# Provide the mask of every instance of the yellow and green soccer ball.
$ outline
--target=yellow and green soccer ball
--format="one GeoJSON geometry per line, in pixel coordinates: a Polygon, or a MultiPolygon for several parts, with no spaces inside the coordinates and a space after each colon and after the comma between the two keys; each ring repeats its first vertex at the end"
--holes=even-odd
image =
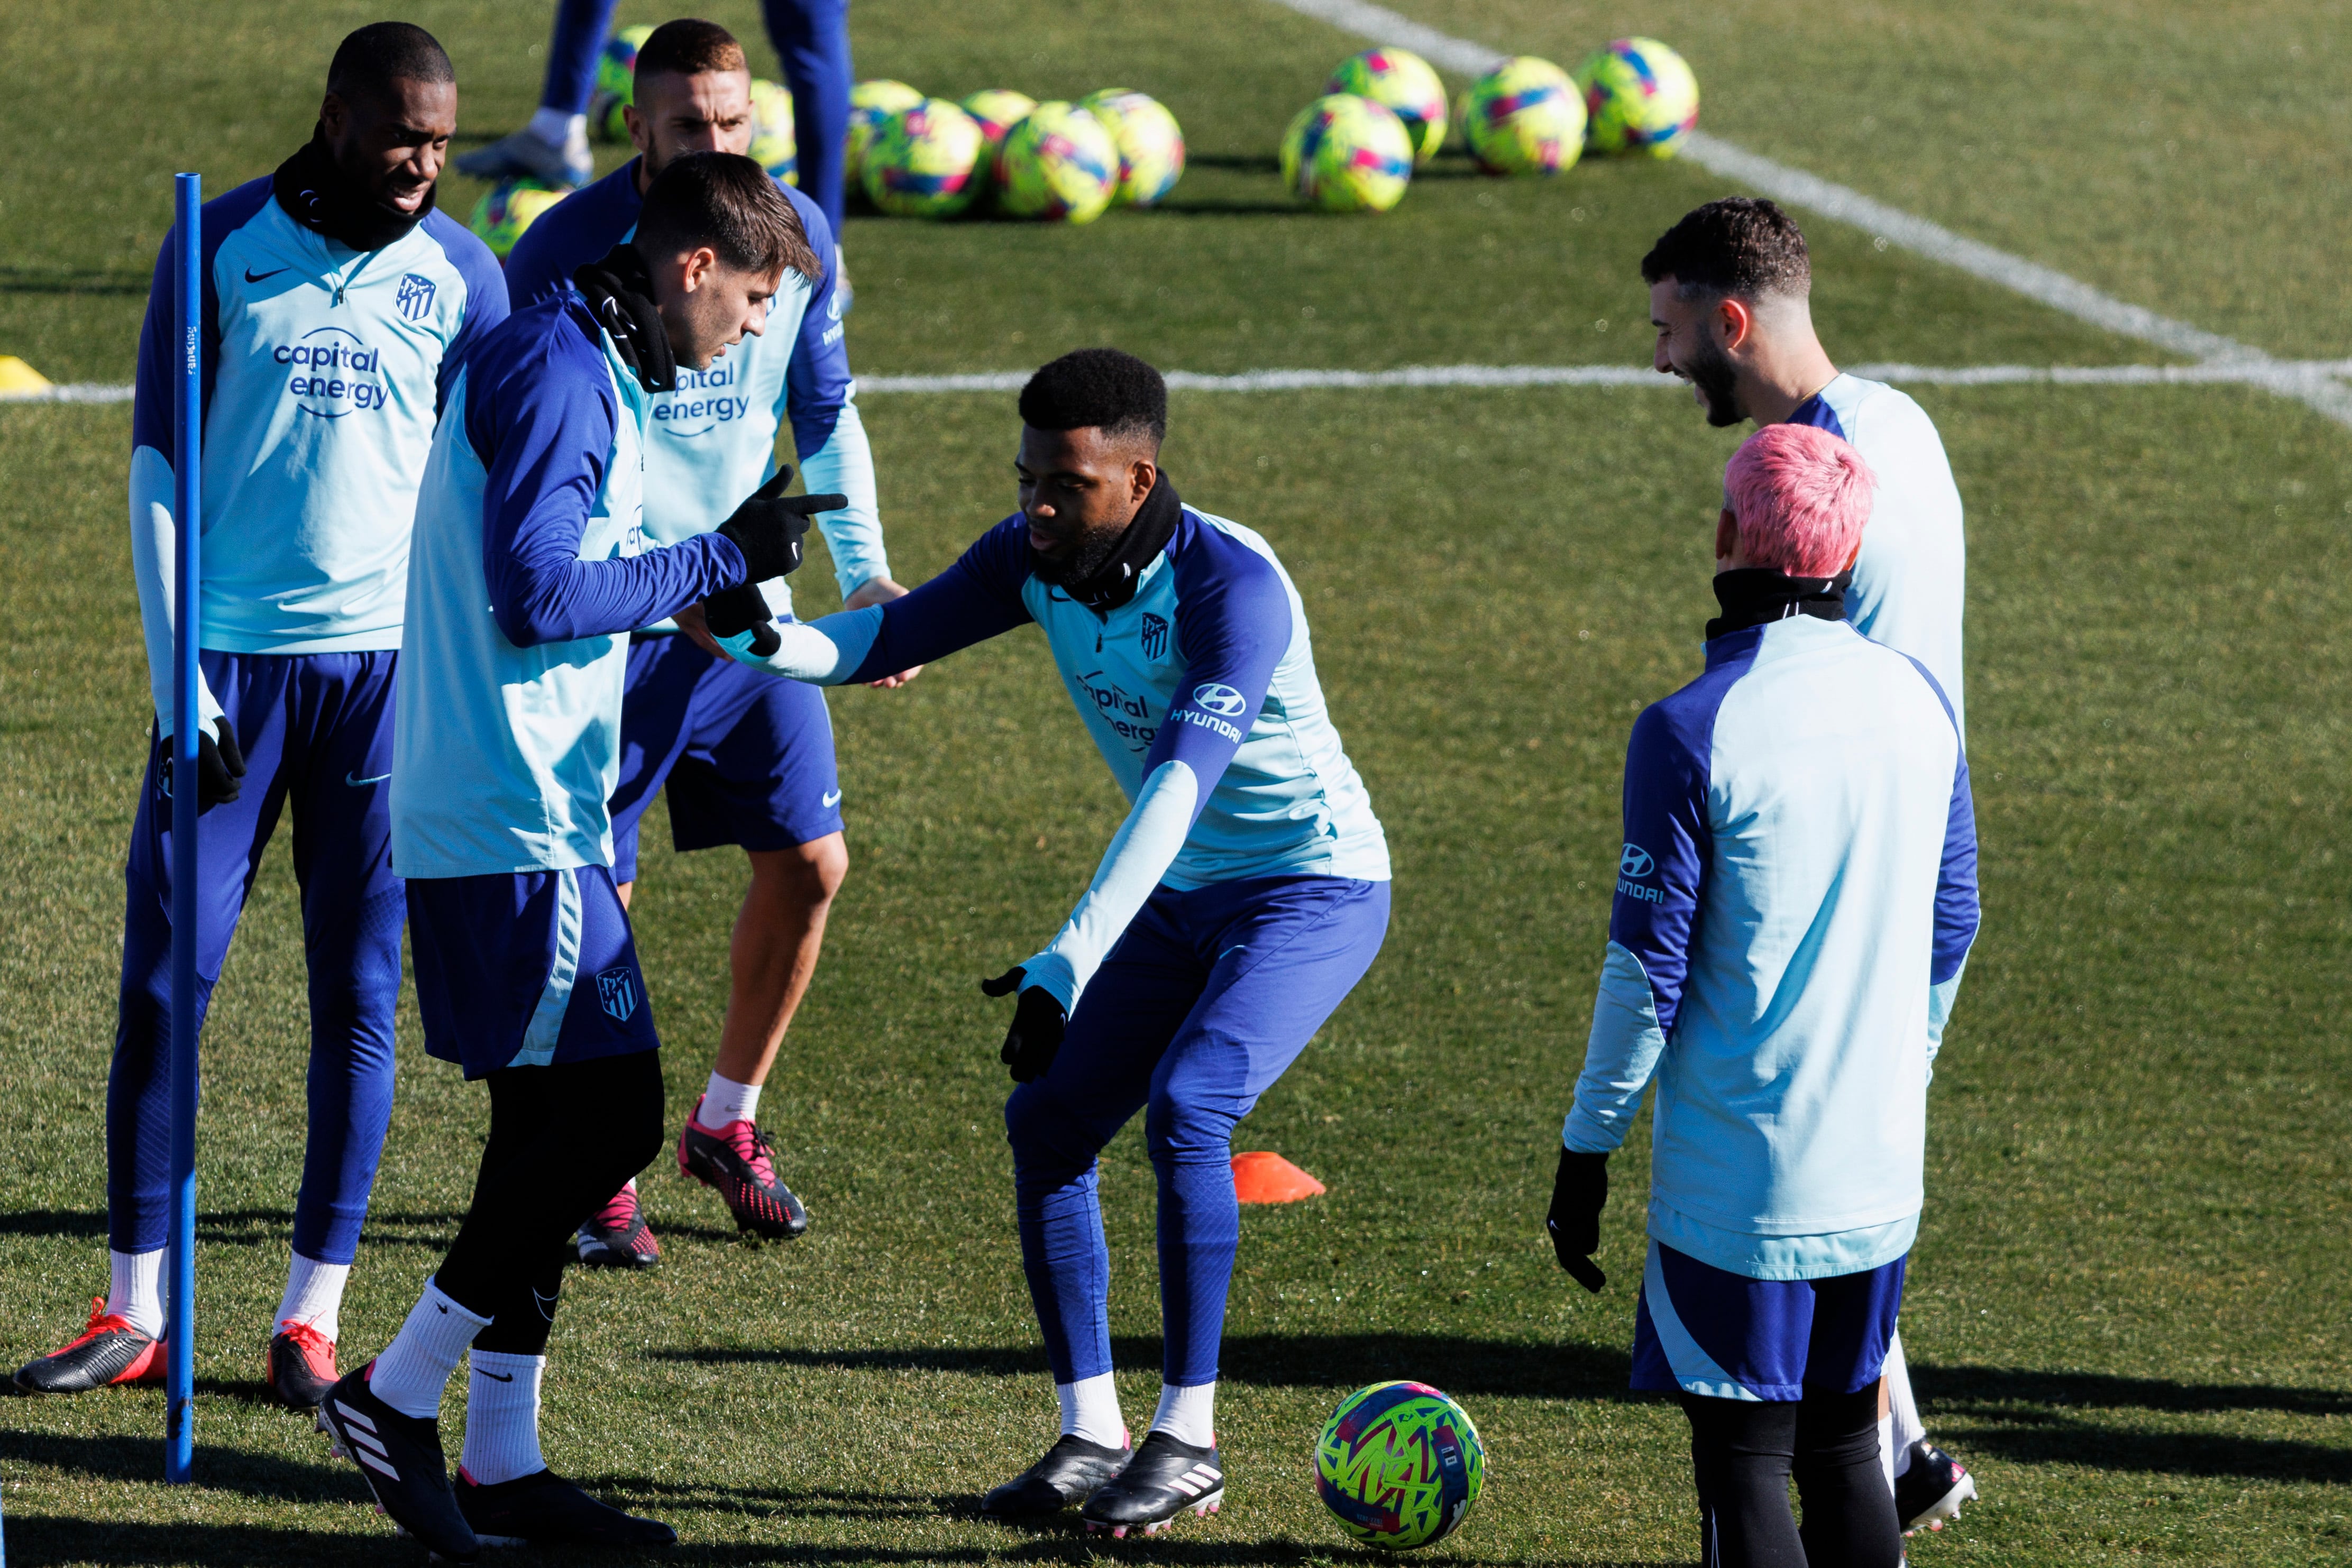
{"type": "Polygon", "coordinates": [[[1284,183],[1296,197],[1327,212],[1388,211],[1402,199],[1413,171],[1413,142],[1402,119],[1387,107],[1354,94],[1328,94],[1307,106],[1291,121],[1281,142],[1280,165],[1284,183]]]}
{"type": "Polygon", "coordinates": [[[891,115],[926,102],[926,95],[904,82],[887,78],[872,78],[856,83],[851,93],[850,112],[844,150],[845,184],[854,188],[861,186],[865,152],[877,128],[891,115]]]}
{"type": "Polygon", "coordinates": [[[983,135],[984,164],[992,163],[1008,131],[1037,107],[1035,99],[1012,89],[993,89],[978,91],[962,99],[961,106],[979,124],[983,135]]]}
{"type": "Polygon", "coordinates": [[[533,179],[517,178],[499,182],[478,199],[468,218],[468,227],[503,262],[530,224],[563,199],[566,192],[533,179]]]}
{"type": "Polygon", "coordinates": [[[786,183],[797,185],[797,145],[793,102],[788,89],[773,81],[754,79],[750,89],[754,131],[747,154],[761,164],[772,176],[786,183]]]}
{"type": "Polygon", "coordinates": [[[1404,121],[1413,141],[1415,166],[1425,163],[1444,142],[1448,123],[1447,100],[1444,83],[1423,57],[1402,48],[1384,47],[1364,50],[1339,65],[1326,86],[1325,93],[1350,93],[1387,106],[1404,121]]]}
{"type": "Polygon", "coordinates": [[[1041,103],[1008,131],[997,154],[993,176],[1000,207],[1010,215],[1073,224],[1090,223],[1110,205],[1118,189],[1119,152],[1112,134],[1095,116],[1068,101],[1052,100],[1041,103]]]}
{"type": "Polygon", "coordinates": [[[864,157],[863,185],[876,208],[888,214],[938,218],[951,215],[968,207],[982,187],[981,162],[985,136],[977,121],[955,102],[933,98],[880,121],[870,139],[864,157]]]}
{"type": "Polygon", "coordinates": [[[1093,114],[1111,133],[1119,154],[1118,204],[1150,207],[1167,193],[1180,179],[1185,165],[1185,144],[1180,126],[1171,112],[1155,98],[1133,89],[1111,89],[1092,93],[1078,101],[1078,107],[1093,114]]]}
{"type": "Polygon", "coordinates": [[[1607,153],[1639,153],[1659,158],[1674,157],[1696,122],[1700,98],[1694,73],[1679,54],[1654,39],[1639,37],[1616,39],[1581,61],[1573,78],[1582,94],[1587,113],[1587,142],[1593,151],[1607,153]]]}
{"type": "Polygon", "coordinates": [[[1456,1528],[1483,1489],[1484,1447],[1466,1412],[1439,1390],[1422,1382],[1398,1381],[1370,1385],[1343,1400],[1322,1431],[1315,1455],[1318,1494],[1341,1530],[1360,1542],[1394,1550],[1412,1549],[1437,1542],[1456,1528]]]}
{"type": "Polygon", "coordinates": [[[1478,166],[1486,172],[1506,175],[1560,173],[1577,163],[1585,144],[1586,111],[1584,98],[1568,74],[1550,62],[1531,57],[1518,57],[1504,62],[1475,83],[1465,99],[1463,120],[1465,140],[1478,166]]]}
{"type": "Polygon", "coordinates": [[[621,110],[633,102],[635,65],[638,49],[655,29],[649,26],[636,26],[621,30],[608,38],[599,55],[588,112],[591,129],[604,141],[625,142],[629,138],[621,110]]]}

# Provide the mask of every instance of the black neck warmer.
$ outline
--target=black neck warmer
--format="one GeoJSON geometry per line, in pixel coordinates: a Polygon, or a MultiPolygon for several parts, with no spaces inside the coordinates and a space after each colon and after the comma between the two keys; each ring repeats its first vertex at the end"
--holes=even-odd
{"type": "Polygon", "coordinates": [[[1074,601],[1101,614],[1126,604],[1135,594],[1142,572],[1167,546],[1181,517],[1181,501],[1163,470],[1106,560],[1082,580],[1064,580],[1061,569],[1031,549],[1031,571],[1074,601]]]}
{"type": "Polygon", "coordinates": [[[315,126],[311,140],[278,166],[272,178],[276,201],[298,224],[357,251],[373,251],[404,238],[434,209],[437,188],[428,187],[424,200],[414,213],[404,213],[381,204],[339,167],[327,142],[322,126],[315,126]]]}
{"type": "Polygon", "coordinates": [[[1800,614],[1834,621],[1845,619],[1843,597],[1851,578],[1850,572],[1826,579],[1791,577],[1771,569],[1751,568],[1721,571],[1713,580],[1714,590],[1725,614],[1706,622],[1706,640],[1800,614]]]}
{"type": "Polygon", "coordinates": [[[631,244],[615,245],[601,260],[576,267],[572,277],[599,324],[610,333],[620,354],[647,393],[669,392],[677,385],[677,369],[673,350],[652,298],[653,285],[646,264],[631,244]]]}

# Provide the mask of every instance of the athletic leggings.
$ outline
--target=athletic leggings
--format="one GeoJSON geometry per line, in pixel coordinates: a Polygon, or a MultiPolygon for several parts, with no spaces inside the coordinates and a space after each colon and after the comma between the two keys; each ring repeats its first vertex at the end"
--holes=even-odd
{"type": "Polygon", "coordinates": [[[1878,1385],[1851,1394],[1808,1396],[1799,1402],[1755,1402],[1684,1395],[1681,1401],[1691,1424],[1694,1469],[1702,1517],[1702,1561],[1706,1568],[1897,1568],[1903,1555],[1894,1500],[1877,1456],[1878,1385]],[[1791,1513],[1787,1486],[1793,1473],[1804,1510],[1801,1531],[1791,1513]]]}
{"type": "Polygon", "coordinates": [[[435,1280],[453,1301],[493,1320],[473,1343],[478,1350],[528,1355],[543,1354],[572,1242],[578,1228],[659,1154],[665,1136],[664,1092],[657,1050],[572,1062],[504,1069],[484,1076],[491,1096],[491,1120],[471,1207],[435,1280]]]}

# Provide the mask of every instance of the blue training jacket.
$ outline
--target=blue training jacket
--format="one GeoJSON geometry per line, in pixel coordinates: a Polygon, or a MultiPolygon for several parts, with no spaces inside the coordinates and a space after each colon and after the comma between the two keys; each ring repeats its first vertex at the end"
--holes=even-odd
{"type": "Polygon", "coordinates": [[[1050,989],[1067,1009],[1155,885],[1188,889],[1257,877],[1314,874],[1379,882],[1391,874],[1384,833],[1323,702],[1302,601],[1265,540],[1241,525],[1183,507],[1168,546],[1141,570],[1132,599],[1105,614],[1090,610],[1033,574],[1025,518],[1015,513],[981,538],[948,570],[890,603],[778,628],[783,645],[766,660],[738,652],[739,661],[781,674],[827,685],[875,679],[1034,622],[1043,630],[1072,701],[1132,808],[1089,887],[1059,936],[1026,965],[1025,984],[1050,989]]]}
{"type": "Polygon", "coordinates": [[[1877,1268],[1909,1250],[1921,1206],[1926,1092],[1931,1065],[1977,925],[1976,840],[1966,760],[1950,706],[1922,663],[1864,637],[1844,622],[1799,616],[1726,634],[1706,643],[1706,672],[1639,716],[1628,748],[1619,881],[1591,1032],[1562,1140],[1570,1150],[1607,1153],[1622,1143],[1649,1082],[1656,1080],[1649,1235],[1679,1251],[1750,1279],[1813,1279],[1877,1268]]]}
{"type": "MultiPolygon", "coordinates": [[[[442,212],[430,213],[403,238],[373,251],[358,252],[300,225],[273,198],[271,178],[261,177],[202,208],[203,648],[248,653],[301,653],[401,648],[411,520],[436,419],[457,368],[471,345],[508,317],[506,282],[487,246],[442,212]]],[[[174,233],[159,254],[138,353],[130,489],[132,554],[157,714],[164,734],[172,729],[173,416],[179,361],[173,337],[174,233]]],[[[207,725],[221,712],[208,688],[199,694],[207,725]]]]}
{"type": "MultiPolygon", "coordinates": [[[[888,576],[870,447],[856,404],[833,267],[822,277],[813,281],[790,272],[770,307],[764,333],[730,347],[704,372],[680,367],[677,390],[653,396],[646,446],[646,532],[657,544],[674,543],[714,528],[775,472],[779,427],[788,417],[807,490],[845,494],[848,506],[817,517],[844,598],[871,578],[888,576]]],[[[634,160],[611,175],[568,196],[529,227],[508,259],[506,277],[518,303],[535,303],[568,287],[572,271],[634,236],[644,202],[635,183],[641,161],[634,160]]],[[[780,182],[819,258],[835,255],[832,230],[812,200],[780,182]]],[[[791,595],[784,579],[763,584],[770,605],[781,616],[791,612],[791,595]]]]}
{"type": "Polygon", "coordinates": [[[418,499],[390,800],[394,868],[408,879],[506,873],[612,863],[608,799],[616,782],[628,632],[743,579],[746,561],[733,542],[711,533],[668,547],[647,547],[642,537],[643,446],[650,401],[580,295],[572,291],[520,311],[475,348],[452,390],[418,499]]]}

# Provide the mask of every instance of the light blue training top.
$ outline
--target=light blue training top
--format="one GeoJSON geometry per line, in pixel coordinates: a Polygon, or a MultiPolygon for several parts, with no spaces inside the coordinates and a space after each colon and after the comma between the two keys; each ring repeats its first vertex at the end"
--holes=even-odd
{"type": "Polygon", "coordinates": [[[1624,832],[1611,931],[1583,1070],[1562,1134],[1569,1150],[1605,1153],[1622,1145],[1647,1087],[1655,1080],[1649,1235],[1706,1263],[1752,1279],[1814,1279],[1875,1269],[1909,1250],[1922,1204],[1926,1092],[1931,1065],[1977,925],[1976,841],[1967,767],[1953,713],[1923,663],[1864,637],[1845,622],[1799,615],[1710,639],[1704,674],[1639,716],[1629,746],[1623,792],[1624,832]]]}

